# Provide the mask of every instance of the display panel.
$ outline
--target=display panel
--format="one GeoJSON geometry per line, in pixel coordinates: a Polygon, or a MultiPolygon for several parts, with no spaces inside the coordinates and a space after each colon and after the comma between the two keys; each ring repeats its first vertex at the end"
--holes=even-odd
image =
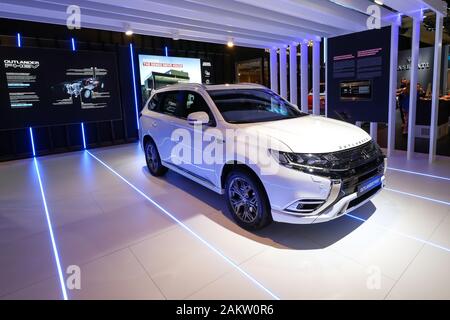
{"type": "Polygon", "coordinates": [[[118,88],[117,65],[115,53],[82,51],[75,52],[58,49],[1,47],[0,52],[0,117],[1,129],[21,128],[22,127],[52,125],[121,119],[120,97],[118,88]]]}
{"type": "Polygon", "coordinates": [[[364,81],[340,81],[340,101],[357,101],[372,100],[372,83],[368,79],[364,81]]]}
{"type": "Polygon", "coordinates": [[[160,88],[167,85],[186,82],[187,83],[202,83],[202,77],[200,59],[191,58],[145,55],[139,55],[139,62],[140,82],[143,102],[145,103],[149,97],[152,90],[160,88]]]}
{"type": "Polygon", "coordinates": [[[327,98],[328,116],[334,118],[354,123],[358,121],[387,122],[388,115],[389,93],[390,33],[390,26],[380,29],[375,29],[328,39],[327,98]]]}

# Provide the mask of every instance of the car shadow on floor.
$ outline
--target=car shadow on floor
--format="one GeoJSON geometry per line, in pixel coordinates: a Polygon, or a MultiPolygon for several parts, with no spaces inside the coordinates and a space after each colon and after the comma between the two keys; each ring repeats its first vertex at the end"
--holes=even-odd
{"type": "MultiPolygon", "coordinates": [[[[164,177],[157,178],[150,175],[147,168],[143,166],[142,170],[148,179],[162,179],[167,183],[187,193],[212,208],[213,214],[208,214],[208,218],[234,233],[265,245],[281,249],[308,250],[323,249],[337,242],[351,233],[365,222],[348,216],[343,216],[337,219],[323,223],[305,225],[280,223],[274,222],[267,227],[261,230],[250,232],[238,226],[229,213],[224,197],[170,170],[164,177]]],[[[375,205],[369,201],[368,203],[352,212],[352,216],[360,217],[362,219],[367,220],[375,213],[376,209],[375,205]]]]}

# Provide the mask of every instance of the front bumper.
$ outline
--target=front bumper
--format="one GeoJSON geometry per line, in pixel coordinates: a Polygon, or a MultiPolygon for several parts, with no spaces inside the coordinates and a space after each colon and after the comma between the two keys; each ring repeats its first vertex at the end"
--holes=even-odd
{"type": "MultiPolygon", "coordinates": [[[[290,198],[296,200],[288,204],[277,206],[272,204],[272,216],[274,221],[297,224],[306,224],[326,222],[337,218],[365,204],[374,196],[381,191],[384,186],[385,180],[384,174],[386,165],[384,160],[384,163],[379,163],[375,166],[355,177],[348,177],[344,179],[330,179],[311,177],[315,184],[328,185],[326,197],[321,197],[322,203],[314,209],[307,213],[299,212],[304,210],[299,210],[295,213],[292,209],[292,203],[296,204],[303,201],[297,199],[304,199],[304,197],[299,198],[298,194],[292,193],[289,195],[296,198],[290,198]],[[366,182],[376,176],[380,176],[380,184],[364,193],[358,195],[358,186],[366,182]]],[[[302,186],[297,186],[300,189],[305,187],[304,180],[302,186]]],[[[283,195],[289,196],[287,192],[283,195]]],[[[318,202],[309,202],[313,204],[318,202]]]]}

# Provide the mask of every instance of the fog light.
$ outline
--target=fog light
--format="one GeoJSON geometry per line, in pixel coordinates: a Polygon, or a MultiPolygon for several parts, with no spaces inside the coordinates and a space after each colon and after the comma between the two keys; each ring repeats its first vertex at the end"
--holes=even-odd
{"type": "Polygon", "coordinates": [[[314,214],[314,211],[317,210],[320,206],[324,204],[325,200],[315,199],[303,199],[295,202],[288,206],[285,210],[286,211],[303,215],[307,215],[314,214]]]}

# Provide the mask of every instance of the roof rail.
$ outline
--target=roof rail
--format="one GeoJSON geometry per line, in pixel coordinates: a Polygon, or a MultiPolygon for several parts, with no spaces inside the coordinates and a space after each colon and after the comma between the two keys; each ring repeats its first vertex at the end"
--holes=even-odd
{"type": "Polygon", "coordinates": [[[239,85],[250,85],[257,86],[261,87],[266,88],[264,85],[255,83],[247,82],[240,82],[236,84],[239,85]]]}
{"type": "Polygon", "coordinates": [[[204,84],[198,83],[184,83],[180,82],[180,83],[171,84],[167,84],[161,87],[162,88],[170,87],[185,86],[199,87],[200,88],[206,89],[206,86],[204,84]]]}

